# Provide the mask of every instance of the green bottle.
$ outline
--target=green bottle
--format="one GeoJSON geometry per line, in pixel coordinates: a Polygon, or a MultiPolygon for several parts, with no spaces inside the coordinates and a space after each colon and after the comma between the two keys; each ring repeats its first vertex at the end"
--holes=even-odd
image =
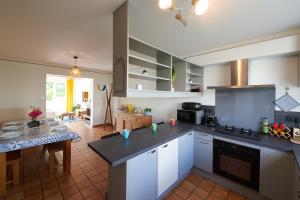
{"type": "Polygon", "coordinates": [[[263,118],[262,125],[262,133],[266,135],[269,133],[269,123],[268,118],[263,118]]]}

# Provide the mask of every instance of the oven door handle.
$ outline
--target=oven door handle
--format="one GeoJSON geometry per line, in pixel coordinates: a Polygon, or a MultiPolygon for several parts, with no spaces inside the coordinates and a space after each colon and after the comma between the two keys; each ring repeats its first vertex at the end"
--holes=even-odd
{"type": "Polygon", "coordinates": [[[253,159],[248,159],[244,157],[240,156],[239,156],[225,152],[221,150],[217,149],[217,153],[218,152],[222,154],[225,154],[226,155],[234,158],[240,160],[247,161],[251,162],[256,160],[253,159]]]}

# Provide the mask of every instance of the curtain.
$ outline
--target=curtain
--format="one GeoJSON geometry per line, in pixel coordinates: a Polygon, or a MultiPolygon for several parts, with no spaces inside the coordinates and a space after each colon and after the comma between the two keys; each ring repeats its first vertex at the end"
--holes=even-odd
{"type": "Polygon", "coordinates": [[[67,79],[67,96],[66,101],[67,99],[67,105],[66,103],[67,107],[67,112],[72,112],[73,106],[73,99],[74,87],[73,89],[74,85],[74,81],[73,79],[69,79],[68,81],[67,79]]]}

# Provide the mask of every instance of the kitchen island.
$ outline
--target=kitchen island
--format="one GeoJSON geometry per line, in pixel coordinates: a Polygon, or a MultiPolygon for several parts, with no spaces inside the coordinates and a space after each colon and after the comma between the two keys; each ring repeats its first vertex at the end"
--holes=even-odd
{"type": "Polygon", "coordinates": [[[112,200],[117,199],[127,199],[131,200],[136,199],[160,199],[188,174],[195,164],[194,161],[194,133],[199,132],[207,134],[213,137],[220,137],[238,141],[246,144],[255,145],[259,147],[266,147],[278,150],[283,151],[294,156],[300,167],[300,146],[296,145],[284,140],[264,135],[260,141],[245,139],[233,136],[216,133],[213,128],[206,127],[201,125],[197,126],[179,122],[173,127],[168,124],[159,125],[157,132],[153,132],[150,128],[143,129],[132,132],[129,139],[125,140],[122,136],[111,137],[104,140],[96,141],[88,144],[93,150],[109,163],[108,197],[112,200]]]}

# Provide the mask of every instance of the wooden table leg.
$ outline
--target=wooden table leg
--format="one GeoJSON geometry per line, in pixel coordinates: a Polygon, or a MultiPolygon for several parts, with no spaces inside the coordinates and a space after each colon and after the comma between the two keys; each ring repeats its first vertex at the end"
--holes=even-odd
{"type": "Polygon", "coordinates": [[[6,193],[6,153],[0,153],[0,196],[4,196],[6,193]]]}
{"type": "Polygon", "coordinates": [[[66,140],[64,144],[63,159],[63,165],[64,171],[69,173],[70,171],[71,173],[71,142],[69,139],[67,142],[66,140]]]}

